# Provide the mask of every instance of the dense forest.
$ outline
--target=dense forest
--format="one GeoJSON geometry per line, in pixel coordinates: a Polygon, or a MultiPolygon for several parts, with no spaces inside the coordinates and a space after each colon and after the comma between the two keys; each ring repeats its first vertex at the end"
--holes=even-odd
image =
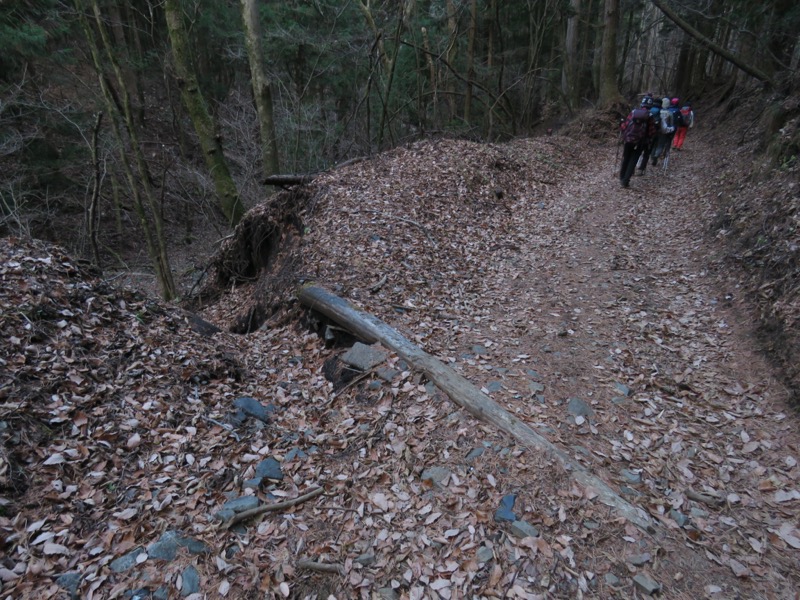
{"type": "MultiPolygon", "coordinates": [[[[211,223],[221,235],[274,188],[264,187],[270,176],[319,172],[353,158],[367,156],[426,136],[443,135],[496,142],[558,127],[580,111],[623,107],[647,91],[717,104],[741,87],[764,91],[772,106],[768,135],[778,131],[792,114],[780,102],[794,88],[800,53],[800,9],[795,2],[590,0],[505,1],[491,0],[315,0],[282,2],[183,0],[121,2],[114,0],[6,2],[0,7],[0,157],[4,174],[0,196],[1,226],[4,233],[25,233],[63,243],[102,268],[123,268],[123,249],[133,244],[145,248],[165,299],[178,296],[169,256],[171,244],[191,241],[198,225],[211,223]]],[[[778,161],[793,155],[796,139],[778,150],[778,161]]]]}

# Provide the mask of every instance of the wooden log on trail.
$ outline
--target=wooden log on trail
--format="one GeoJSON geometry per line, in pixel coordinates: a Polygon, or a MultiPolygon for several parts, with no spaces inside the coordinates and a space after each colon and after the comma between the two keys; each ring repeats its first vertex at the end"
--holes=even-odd
{"type": "Polygon", "coordinates": [[[346,328],[366,343],[378,342],[391,349],[410,364],[421,371],[457,404],[482,421],[491,423],[526,447],[548,453],[580,484],[595,491],[598,500],[635,525],[651,533],[655,531],[653,521],[645,511],[632,505],[615,492],[610,486],[549,441],[538,434],[518,418],[501,407],[466,379],[437,359],[425,352],[378,318],[355,307],[343,299],[319,287],[309,284],[299,289],[298,298],[302,304],[320,313],[346,328]]]}
{"type": "Polygon", "coordinates": [[[263,185],[270,185],[286,187],[287,186],[308,184],[314,179],[314,175],[277,174],[268,176],[263,181],[263,185]]]}

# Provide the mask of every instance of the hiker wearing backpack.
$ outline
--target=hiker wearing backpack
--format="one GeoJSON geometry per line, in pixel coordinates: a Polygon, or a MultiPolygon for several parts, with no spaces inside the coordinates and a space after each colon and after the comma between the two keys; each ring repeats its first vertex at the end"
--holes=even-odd
{"type": "Polygon", "coordinates": [[[689,128],[693,127],[694,121],[694,113],[690,102],[685,102],[680,111],[682,125],[678,126],[675,137],[673,141],[673,148],[681,151],[689,128]]]}
{"type": "Polygon", "coordinates": [[[619,177],[622,186],[627,188],[640,156],[644,150],[651,142],[656,133],[655,126],[647,106],[648,102],[652,104],[652,98],[644,97],[641,106],[631,111],[620,127],[623,146],[623,154],[619,177]]]}
{"type": "Polygon", "coordinates": [[[652,154],[651,164],[656,165],[658,158],[663,156],[665,160],[669,153],[675,131],[675,127],[673,121],[673,115],[670,111],[671,102],[670,98],[666,97],[662,99],[660,115],[660,126],[656,142],[655,148],[652,154]]]}
{"type": "Polygon", "coordinates": [[[651,93],[643,101],[643,106],[649,110],[655,129],[655,134],[648,140],[638,164],[638,174],[642,176],[646,173],[646,168],[649,163],[651,155],[655,147],[661,121],[660,116],[660,103],[657,107],[651,93]]]}

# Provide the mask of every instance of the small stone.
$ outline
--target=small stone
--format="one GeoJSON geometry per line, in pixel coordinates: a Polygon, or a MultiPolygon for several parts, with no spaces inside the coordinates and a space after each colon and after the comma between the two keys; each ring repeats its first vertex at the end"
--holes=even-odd
{"type": "Polygon", "coordinates": [[[256,477],[260,477],[279,481],[283,479],[284,476],[281,469],[280,464],[275,458],[270,457],[260,462],[256,467],[255,472],[256,477]]]}
{"type": "Polygon", "coordinates": [[[607,585],[614,587],[618,587],[620,585],[621,581],[617,576],[612,573],[607,573],[604,575],[604,579],[607,585]]]}
{"type": "Polygon", "coordinates": [[[446,486],[451,474],[449,470],[443,467],[434,466],[424,470],[421,476],[422,481],[430,481],[434,484],[440,486],[446,486]]]}
{"type": "Polygon", "coordinates": [[[241,397],[234,400],[233,406],[238,409],[246,415],[254,418],[268,424],[270,419],[270,415],[275,412],[275,408],[271,405],[266,407],[252,397],[241,397]]]}
{"type": "Polygon", "coordinates": [[[642,482],[641,474],[631,470],[627,469],[622,469],[620,472],[621,476],[626,479],[629,483],[638,484],[642,482]]]}
{"type": "Polygon", "coordinates": [[[466,461],[471,461],[479,457],[484,454],[485,450],[486,449],[478,447],[471,450],[466,457],[466,461]]]}
{"type": "Polygon", "coordinates": [[[379,381],[378,380],[374,380],[369,382],[367,389],[371,391],[375,391],[381,389],[383,384],[379,381]]]}
{"type": "Polygon", "coordinates": [[[613,404],[618,405],[624,404],[626,402],[626,398],[622,397],[613,397],[611,401],[612,401],[613,404]]]}
{"type": "Polygon", "coordinates": [[[708,512],[700,508],[696,507],[690,507],[690,514],[692,518],[698,518],[703,519],[708,518],[709,514],[708,512]]]}
{"type": "Polygon", "coordinates": [[[228,509],[223,509],[218,511],[214,514],[214,518],[224,523],[225,522],[230,520],[236,515],[235,511],[228,509]]]}
{"type": "Polygon", "coordinates": [[[179,537],[175,531],[166,531],[159,540],[148,546],[147,551],[149,557],[156,559],[171,561],[175,559],[180,546],[179,541],[179,537]]]}
{"type": "Polygon", "coordinates": [[[385,381],[390,382],[400,373],[396,370],[389,367],[380,367],[375,372],[377,376],[385,381]]]}
{"type": "Polygon", "coordinates": [[[498,522],[514,522],[517,518],[512,509],[513,509],[516,499],[516,494],[508,494],[501,499],[500,504],[494,515],[494,520],[498,522]]]}
{"type": "Polygon", "coordinates": [[[169,600],[169,588],[166,586],[160,586],[153,594],[153,600],[169,600]]]}
{"type": "Polygon", "coordinates": [[[481,546],[477,551],[476,555],[476,559],[478,563],[484,563],[488,562],[494,558],[494,553],[492,549],[486,546],[481,546]]]}
{"type": "Polygon", "coordinates": [[[529,388],[531,393],[536,394],[540,393],[540,392],[544,391],[544,385],[538,382],[529,382],[529,388]]]}
{"type": "Polygon", "coordinates": [[[675,509],[671,509],[669,513],[670,518],[672,518],[679,527],[685,527],[689,522],[688,516],[679,511],[675,509]]]}
{"type": "Polygon", "coordinates": [[[637,496],[642,496],[641,492],[638,491],[625,485],[621,485],[620,488],[620,492],[622,495],[637,496]]]}
{"type": "Polygon", "coordinates": [[[569,413],[575,416],[580,416],[589,417],[594,415],[594,411],[587,403],[580,399],[576,398],[570,398],[568,404],[567,409],[569,413]]]}
{"type": "Polygon", "coordinates": [[[360,564],[364,566],[368,566],[376,562],[376,556],[372,553],[365,553],[355,558],[353,562],[360,564]]]}
{"type": "Polygon", "coordinates": [[[476,345],[472,347],[472,351],[475,355],[482,356],[487,356],[489,353],[488,349],[485,346],[481,345],[476,345]]]}
{"type": "Polygon", "coordinates": [[[630,388],[625,385],[621,383],[616,382],[614,385],[617,390],[618,391],[625,397],[629,397],[631,393],[631,392],[630,388]]]}
{"type": "Polygon", "coordinates": [[[137,564],[136,559],[144,550],[140,547],[136,547],[136,548],[124,555],[116,559],[109,564],[109,568],[116,573],[122,573],[127,571],[134,567],[137,564]]]}
{"type": "Polygon", "coordinates": [[[132,591],[127,591],[122,595],[129,600],[148,600],[152,598],[152,594],[150,590],[146,588],[142,588],[132,591]]]}
{"type": "Polygon", "coordinates": [[[651,596],[659,592],[661,588],[659,584],[645,574],[637,574],[633,579],[634,585],[642,592],[651,596]]]}
{"type": "Polygon", "coordinates": [[[235,513],[238,513],[255,508],[259,505],[259,499],[254,496],[243,496],[228,501],[223,504],[223,510],[231,510],[235,513]]]}
{"type": "Polygon", "coordinates": [[[599,523],[595,521],[589,520],[588,519],[583,522],[583,526],[591,530],[598,529],[599,527],[599,523]]]}
{"type": "Polygon", "coordinates": [[[491,393],[493,393],[498,392],[502,390],[502,383],[498,381],[492,381],[488,383],[487,382],[486,389],[491,393]]]}
{"type": "Polygon", "coordinates": [[[362,371],[368,371],[386,360],[388,354],[378,346],[370,346],[357,341],[350,349],[341,356],[342,362],[362,371]]]}
{"type": "Polygon", "coordinates": [[[243,484],[243,488],[248,489],[259,490],[263,482],[263,478],[259,477],[255,477],[257,478],[253,478],[246,480],[243,484]]]}
{"type": "Polygon", "coordinates": [[[650,561],[652,557],[649,553],[644,553],[640,554],[633,555],[628,557],[627,562],[635,566],[642,566],[650,561]]]}
{"type": "Polygon", "coordinates": [[[398,594],[395,590],[390,587],[385,587],[377,590],[378,597],[382,600],[398,600],[400,596],[398,594]]]}
{"type": "Polygon", "coordinates": [[[77,591],[81,581],[82,575],[76,572],[68,572],[61,575],[56,579],[56,583],[67,591],[73,599],[77,597],[77,591]]]}
{"type": "Polygon", "coordinates": [[[200,579],[199,574],[194,566],[190,565],[182,572],[182,579],[181,596],[185,597],[200,592],[200,579]]]}
{"type": "Polygon", "coordinates": [[[285,456],[284,461],[290,461],[296,459],[304,459],[308,457],[308,454],[302,450],[297,448],[292,448],[285,456]]]}
{"type": "Polygon", "coordinates": [[[539,537],[539,532],[535,527],[523,520],[516,520],[510,526],[510,533],[518,538],[533,537],[539,537]]]}

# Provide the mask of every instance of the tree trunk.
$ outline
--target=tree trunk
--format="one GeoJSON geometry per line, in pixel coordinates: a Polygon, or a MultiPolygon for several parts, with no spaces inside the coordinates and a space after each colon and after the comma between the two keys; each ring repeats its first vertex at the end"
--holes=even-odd
{"type": "Polygon", "coordinates": [[[517,417],[502,408],[467,380],[434,357],[426,353],[396,331],[372,315],[360,311],[342,299],[318,287],[306,286],[299,290],[298,297],[301,303],[344,326],[367,343],[380,342],[421,371],[456,403],[482,422],[491,423],[523,445],[537,452],[543,452],[554,458],[576,481],[595,492],[597,499],[640,528],[651,532],[655,529],[652,520],[643,510],[632,505],[612,490],[608,484],[592,474],[582,465],[571,458],[568,454],[534,431],[517,417]]]}
{"type": "Polygon", "coordinates": [[[727,60],[749,75],[771,86],[774,84],[767,74],[742,60],[738,57],[704,36],[670,8],[661,0],[651,0],[652,3],[663,12],[665,16],[675,23],[679,27],[705,47],[716,54],[727,60]]]}
{"type": "Polygon", "coordinates": [[[165,0],[164,5],[166,19],[173,55],[173,60],[183,101],[199,139],[207,167],[213,180],[220,207],[230,226],[235,226],[244,214],[244,209],[224,156],[221,140],[200,88],[190,52],[188,37],[183,21],[179,0],[165,0]]]}
{"type": "Polygon", "coordinates": [[[473,83],[475,75],[474,60],[475,62],[475,48],[477,25],[477,0],[471,0],[470,11],[470,27],[468,35],[467,60],[467,80],[463,114],[465,123],[469,125],[472,118],[471,111],[472,107],[473,83]]]}
{"type": "Polygon", "coordinates": [[[279,159],[273,109],[271,83],[266,74],[263,49],[261,41],[261,29],[259,20],[258,5],[256,0],[241,0],[242,16],[254,98],[259,119],[263,173],[265,177],[279,173],[279,159]]]}
{"type": "Polygon", "coordinates": [[[599,88],[599,104],[604,107],[609,107],[624,102],[617,85],[617,42],[619,22],[619,6],[620,0],[605,0],[604,11],[604,28],[602,42],[599,88]]]}
{"type": "Polygon", "coordinates": [[[565,54],[562,73],[562,91],[567,98],[571,109],[577,108],[579,101],[579,97],[577,81],[579,68],[578,45],[578,29],[580,22],[581,0],[572,0],[571,5],[572,13],[567,22],[565,45],[565,54]]]}

